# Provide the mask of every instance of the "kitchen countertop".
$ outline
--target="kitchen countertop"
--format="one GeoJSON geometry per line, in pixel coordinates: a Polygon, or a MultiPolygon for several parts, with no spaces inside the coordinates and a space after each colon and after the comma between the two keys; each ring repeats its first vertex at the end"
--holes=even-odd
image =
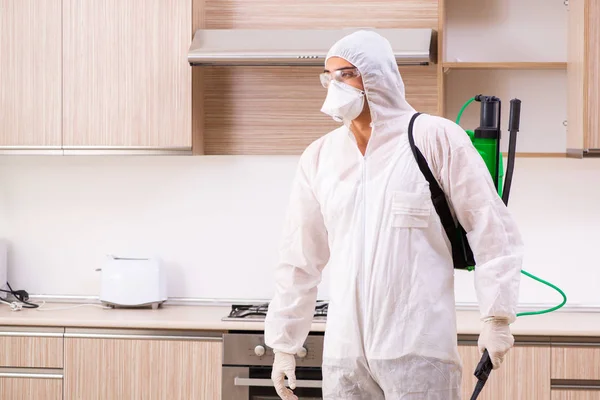
{"type": "MultiPolygon", "coordinates": [[[[106,309],[90,306],[80,306],[73,308],[77,304],[61,303],[48,303],[39,309],[24,309],[20,311],[11,311],[8,306],[0,308],[0,326],[32,326],[63,327],[159,329],[195,330],[214,331],[241,330],[263,330],[263,323],[250,321],[221,321],[229,312],[230,306],[170,305],[164,306],[157,310],[145,309],[106,309]]],[[[511,327],[513,335],[554,336],[600,336],[600,316],[596,313],[574,312],[559,312],[540,315],[520,317],[511,327]]],[[[458,334],[468,335],[480,333],[479,313],[474,311],[457,311],[457,320],[458,334]]],[[[311,331],[324,331],[326,323],[314,322],[311,331]]]]}

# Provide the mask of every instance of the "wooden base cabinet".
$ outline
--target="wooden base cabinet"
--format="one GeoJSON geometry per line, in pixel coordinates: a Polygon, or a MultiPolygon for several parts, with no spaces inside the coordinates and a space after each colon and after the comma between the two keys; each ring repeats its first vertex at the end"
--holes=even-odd
{"type": "Polygon", "coordinates": [[[576,345],[578,344],[562,345],[558,344],[552,346],[552,379],[561,380],[593,380],[600,381],[600,342],[586,346],[584,344],[576,345]]]}
{"type": "MultiPolygon", "coordinates": [[[[493,370],[485,386],[478,399],[483,400],[518,400],[549,399],[551,386],[550,369],[551,350],[549,346],[522,344],[516,344],[506,356],[503,363],[499,369],[493,370]]],[[[461,344],[458,349],[463,362],[462,394],[461,398],[466,399],[470,398],[477,382],[477,378],[473,374],[481,356],[476,344],[461,344]]]]}
{"type": "Polygon", "coordinates": [[[600,340],[597,338],[578,338],[578,339],[561,342],[559,341],[554,342],[552,346],[552,370],[551,374],[552,382],[552,400],[600,400],[600,340]]]}
{"type": "Polygon", "coordinates": [[[221,336],[205,336],[164,333],[166,334],[126,332],[91,332],[80,330],[65,333],[64,400],[102,400],[109,399],[132,400],[220,400],[222,347],[221,336]]]}
{"type": "Polygon", "coordinates": [[[0,326],[0,399],[15,400],[63,400],[63,328],[41,327],[26,327],[0,326]]]}

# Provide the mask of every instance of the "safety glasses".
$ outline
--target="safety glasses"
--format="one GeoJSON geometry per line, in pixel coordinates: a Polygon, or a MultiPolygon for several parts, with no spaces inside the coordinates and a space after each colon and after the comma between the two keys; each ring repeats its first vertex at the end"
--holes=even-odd
{"type": "Polygon", "coordinates": [[[329,84],[332,79],[341,82],[347,81],[347,80],[361,76],[360,73],[356,67],[345,67],[329,72],[324,72],[320,74],[320,79],[321,83],[324,88],[328,88],[329,84]]]}

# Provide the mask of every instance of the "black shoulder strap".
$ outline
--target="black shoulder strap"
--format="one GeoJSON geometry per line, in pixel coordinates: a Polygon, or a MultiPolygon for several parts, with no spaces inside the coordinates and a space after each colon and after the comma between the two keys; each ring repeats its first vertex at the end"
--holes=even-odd
{"type": "Polygon", "coordinates": [[[466,233],[460,224],[456,225],[451,213],[449,206],[444,193],[431,171],[425,158],[414,142],[413,131],[414,122],[421,113],[417,112],[411,118],[408,129],[408,137],[411,149],[421,171],[428,182],[431,193],[431,199],[452,247],[452,253],[454,268],[459,269],[467,269],[475,266],[474,257],[466,237],[466,233]]]}

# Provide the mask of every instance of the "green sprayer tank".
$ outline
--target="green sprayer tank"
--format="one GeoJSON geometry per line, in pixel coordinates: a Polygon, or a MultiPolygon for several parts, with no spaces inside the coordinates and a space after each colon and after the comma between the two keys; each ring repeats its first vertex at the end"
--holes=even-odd
{"type": "Polygon", "coordinates": [[[473,130],[465,130],[469,136],[474,146],[480,154],[486,165],[496,187],[500,197],[507,203],[512,177],[512,171],[514,167],[514,161],[516,146],[516,134],[519,129],[521,100],[513,98],[510,102],[510,111],[509,128],[510,136],[508,156],[508,173],[505,182],[504,175],[504,162],[500,150],[501,128],[501,102],[499,98],[492,96],[476,95],[465,103],[460,110],[455,123],[460,124],[461,116],[468,105],[475,101],[481,103],[480,116],[480,126],[473,130]]]}

